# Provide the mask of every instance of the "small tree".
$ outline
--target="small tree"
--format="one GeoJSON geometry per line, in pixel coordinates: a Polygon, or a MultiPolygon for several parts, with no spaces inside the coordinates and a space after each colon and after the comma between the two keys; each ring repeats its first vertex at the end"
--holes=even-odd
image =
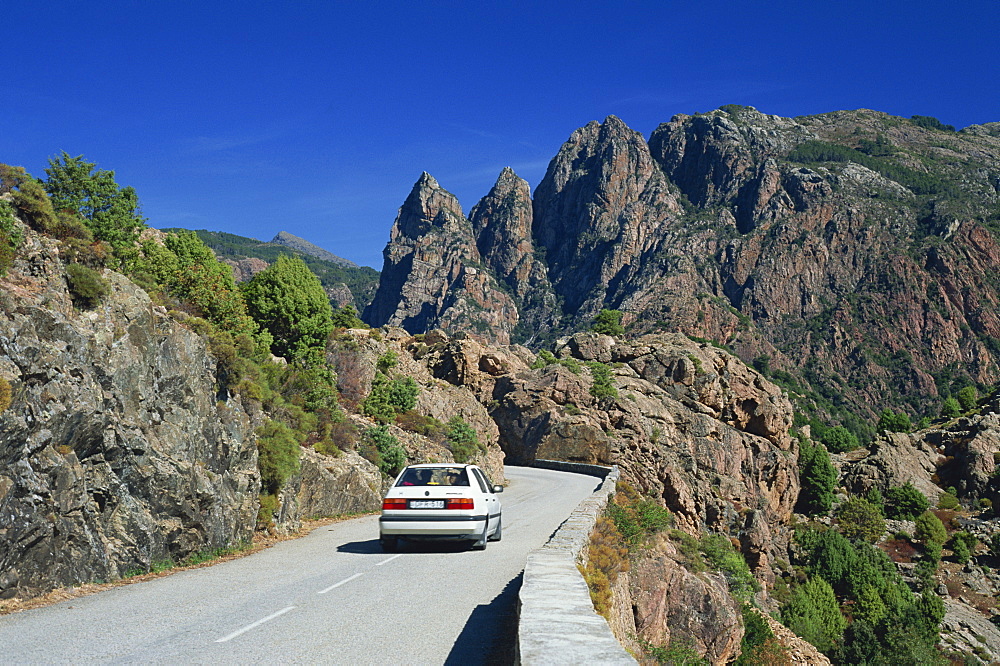
{"type": "Polygon", "coordinates": [[[833,589],[822,577],[813,576],[793,592],[791,599],[781,610],[782,623],[798,635],[811,643],[824,653],[830,653],[842,638],[847,622],[841,613],[833,589]]]}
{"type": "Polygon", "coordinates": [[[445,435],[447,439],[455,461],[459,463],[464,463],[471,459],[479,450],[483,448],[474,429],[464,421],[461,416],[455,415],[447,422],[445,435]]]}
{"type": "Polygon", "coordinates": [[[945,527],[941,521],[936,515],[929,511],[925,511],[915,519],[915,530],[914,537],[926,546],[930,544],[937,544],[939,547],[944,544],[947,539],[947,532],[945,527]]]}
{"type": "Polygon", "coordinates": [[[602,309],[596,317],[591,331],[602,334],[616,336],[624,336],[625,330],[622,324],[623,312],[618,310],[606,309],[602,309]]]}
{"type": "Polygon", "coordinates": [[[816,445],[803,441],[800,447],[799,461],[800,491],[798,503],[800,510],[809,515],[827,514],[832,506],[837,479],[837,473],[830,460],[827,450],[821,445],[816,445]]]}
{"type": "Polygon", "coordinates": [[[272,348],[276,354],[292,360],[309,356],[311,349],[323,349],[333,326],[331,306],[321,283],[300,258],[281,255],[272,265],[241,286],[250,315],[272,334],[274,340],[272,348]]]}
{"type": "Polygon", "coordinates": [[[145,219],[140,213],[138,198],[132,187],[118,188],[113,171],[96,169],[96,164],[85,161],[82,156],[72,157],[64,151],[60,155],[49,160],[49,167],[44,170],[49,177],[44,186],[55,210],[70,210],[80,215],[96,239],[107,242],[120,257],[132,255],[140,232],[145,228],[145,219]]]}
{"type": "Polygon", "coordinates": [[[874,486],[866,493],[865,498],[871,505],[877,509],[880,514],[884,517],[885,513],[884,504],[884,497],[877,487],[874,486]]]}
{"type": "Polygon", "coordinates": [[[886,513],[889,518],[912,519],[920,515],[928,509],[930,504],[926,497],[909,482],[902,486],[891,488],[885,492],[886,513]]]}
{"type": "Polygon", "coordinates": [[[366,438],[375,448],[378,454],[378,465],[381,472],[387,476],[391,476],[399,472],[406,463],[406,453],[398,441],[390,432],[388,426],[383,425],[370,428],[364,433],[366,438]]]}
{"type": "Polygon", "coordinates": [[[978,542],[975,536],[966,531],[960,531],[953,535],[950,543],[950,547],[957,562],[964,565],[970,558],[973,550],[978,542]]]}
{"type": "Polygon", "coordinates": [[[958,400],[954,397],[949,397],[942,401],[941,416],[947,418],[953,418],[959,416],[962,412],[961,406],[958,400]]]}
{"type": "Polygon", "coordinates": [[[912,428],[912,424],[908,415],[901,412],[894,412],[888,409],[884,409],[880,414],[879,420],[876,429],[880,432],[909,432],[912,428]]]}
{"type": "Polygon", "coordinates": [[[839,453],[855,450],[859,445],[858,440],[854,433],[842,426],[838,425],[827,429],[821,435],[820,440],[827,448],[830,452],[839,453]]]}
{"type": "Polygon", "coordinates": [[[976,388],[972,385],[961,388],[956,395],[958,401],[963,411],[971,411],[978,405],[978,394],[976,388]]]}
{"type": "Polygon", "coordinates": [[[332,314],[332,322],[335,328],[370,328],[359,317],[357,311],[354,306],[350,304],[346,304],[332,314]]]}
{"type": "Polygon", "coordinates": [[[849,539],[855,539],[870,543],[875,543],[885,531],[886,525],[880,510],[863,498],[853,498],[838,507],[836,514],[842,534],[849,539]]]}

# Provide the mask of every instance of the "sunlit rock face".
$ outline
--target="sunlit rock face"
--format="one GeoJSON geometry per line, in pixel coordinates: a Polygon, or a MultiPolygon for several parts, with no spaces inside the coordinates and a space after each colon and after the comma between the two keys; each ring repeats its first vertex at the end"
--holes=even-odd
{"type": "Polygon", "coordinates": [[[98,309],[81,311],[73,307],[55,242],[26,230],[26,241],[13,268],[0,281],[0,374],[13,388],[13,403],[0,417],[0,597],[30,597],[57,587],[115,578],[167,559],[178,561],[195,552],[231,546],[249,540],[255,524],[260,481],[252,419],[235,398],[218,390],[217,361],[206,351],[206,341],[153,305],[144,291],[117,273],[104,271],[112,292],[98,309]]]}

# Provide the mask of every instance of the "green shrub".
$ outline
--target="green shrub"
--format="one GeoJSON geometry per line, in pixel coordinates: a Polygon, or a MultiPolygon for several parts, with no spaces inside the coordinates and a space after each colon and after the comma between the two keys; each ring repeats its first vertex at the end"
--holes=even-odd
{"type": "Polygon", "coordinates": [[[108,284],[98,272],[81,264],[71,263],[66,266],[66,273],[67,285],[74,304],[84,309],[88,309],[96,307],[104,297],[110,293],[110,288],[108,284]]]}
{"type": "Polygon", "coordinates": [[[953,397],[947,397],[942,403],[941,412],[941,416],[947,418],[953,418],[959,416],[962,412],[961,406],[957,399],[953,397]]]}
{"type": "Polygon", "coordinates": [[[876,543],[885,531],[886,527],[885,519],[879,509],[863,498],[852,498],[838,507],[836,513],[841,533],[849,539],[856,539],[869,543],[876,543]]]}
{"type": "Polygon", "coordinates": [[[793,591],[790,601],[782,607],[780,613],[783,624],[826,654],[830,654],[842,638],[847,623],[840,611],[839,605],[831,587],[824,579],[818,576],[813,576],[793,591]]]}
{"type": "Polygon", "coordinates": [[[656,645],[642,639],[638,641],[642,649],[648,657],[657,663],[673,666],[710,666],[709,660],[701,657],[695,648],[693,639],[689,637],[672,638],[668,645],[664,646],[656,645]]]}
{"type": "Polygon", "coordinates": [[[416,404],[416,398],[419,393],[419,387],[412,377],[401,377],[390,380],[384,373],[376,371],[369,394],[362,403],[362,412],[382,423],[387,423],[393,420],[397,414],[412,410],[416,404]]]}
{"type": "Polygon", "coordinates": [[[259,498],[259,506],[257,522],[257,529],[263,529],[273,525],[273,518],[281,506],[276,492],[270,494],[261,494],[259,498]]]}
{"type": "Polygon", "coordinates": [[[392,350],[388,350],[378,358],[376,364],[376,369],[383,373],[388,374],[390,369],[394,368],[398,363],[398,354],[392,350]]]}
{"type": "Polygon", "coordinates": [[[247,310],[254,320],[269,332],[273,338],[272,348],[276,354],[290,360],[309,356],[312,350],[324,350],[329,333],[333,330],[332,309],[325,291],[317,276],[310,270],[302,259],[281,254],[275,263],[240,286],[245,299],[247,310]]]}
{"type": "Polygon", "coordinates": [[[902,486],[891,488],[885,492],[886,517],[897,519],[913,519],[920,515],[928,509],[930,504],[926,497],[909,482],[902,486]]]}
{"type": "Polygon", "coordinates": [[[395,422],[397,426],[406,431],[416,433],[431,439],[438,439],[444,436],[445,428],[444,424],[439,420],[433,417],[422,415],[412,409],[395,415],[395,422]]]}
{"type": "Polygon", "coordinates": [[[607,504],[606,513],[613,521],[625,544],[630,548],[641,546],[651,536],[668,528],[673,522],[673,518],[668,509],[661,506],[652,498],[643,496],[627,483],[620,480],[616,487],[616,496],[607,504]]]}
{"type": "Polygon", "coordinates": [[[6,200],[0,200],[0,277],[12,266],[18,250],[23,241],[23,235],[15,220],[14,210],[6,200]]]}
{"type": "Polygon", "coordinates": [[[12,198],[12,205],[17,209],[19,216],[24,222],[37,231],[48,234],[57,225],[57,217],[51,201],[42,185],[28,174],[23,168],[0,164],[0,193],[10,193],[12,198]]]}
{"type": "Polygon", "coordinates": [[[975,409],[978,404],[978,393],[975,387],[970,385],[960,389],[956,395],[958,401],[963,411],[967,412],[975,409]]]}
{"type": "Polygon", "coordinates": [[[447,422],[446,431],[446,438],[453,455],[455,462],[462,463],[467,462],[480,451],[485,451],[485,447],[479,440],[476,431],[463,420],[460,416],[456,415],[447,422]]]}
{"type": "Polygon", "coordinates": [[[114,180],[115,172],[96,168],[96,164],[84,161],[83,156],[72,157],[64,151],[58,156],[49,159],[49,166],[45,170],[48,178],[44,186],[56,211],[68,210],[88,227],[96,240],[103,241],[111,246],[121,265],[128,265],[135,257],[135,249],[140,233],[146,227],[135,190],[130,187],[120,188],[114,180]]]}
{"type": "Polygon", "coordinates": [[[966,531],[961,531],[953,534],[949,545],[957,562],[964,565],[970,558],[974,548],[978,543],[978,539],[973,535],[966,531]]]}
{"type": "Polygon", "coordinates": [[[263,495],[277,494],[287,480],[299,470],[300,460],[300,441],[293,431],[285,424],[272,419],[257,429],[258,445],[258,464],[260,469],[263,495]]]}
{"type": "Polygon", "coordinates": [[[617,399],[619,395],[617,390],[613,383],[613,376],[610,367],[603,363],[595,361],[586,363],[591,370],[592,382],[590,390],[590,394],[599,401],[611,401],[617,399]]]}
{"type": "Polygon", "coordinates": [[[837,472],[830,460],[827,450],[821,445],[814,445],[804,440],[800,445],[799,462],[800,493],[797,508],[808,515],[828,514],[832,506],[837,479],[837,472]]]}
{"type": "Polygon", "coordinates": [[[919,115],[912,115],[910,120],[914,125],[925,128],[949,132],[955,132],[956,130],[955,126],[945,124],[935,117],[919,115]]]}
{"type": "Polygon", "coordinates": [[[606,309],[602,309],[596,317],[591,330],[596,333],[614,336],[624,336],[625,330],[621,323],[623,316],[623,312],[618,310],[606,309]]]}
{"type": "Polygon", "coordinates": [[[989,550],[990,554],[995,557],[1000,558],[1000,532],[991,535],[987,543],[989,550]]]}
{"type": "Polygon", "coordinates": [[[335,328],[362,328],[366,329],[371,328],[359,318],[358,313],[353,305],[348,304],[333,312],[331,320],[335,328]]]}
{"type": "Polygon", "coordinates": [[[885,409],[880,414],[876,429],[878,432],[909,432],[912,428],[912,424],[908,415],[904,413],[885,409]]]}
{"type": "Polygon", "coordinates": [[[873,486],[865,495],[865,499],[874,507],[878,510],[880,514],[885,515],[884,506],[884,499],[882,494],[877,487],[873,486]]]}
{"type": "Polygon", "coordinates": [[[730,592],[734,597],[744,602],[749,602],[755,592],[760,589],[759,584],[753,576],[742,554],[736,551],[729,538],[720,534],[710,534],[703,537],[700,543],[700,549],[711,566],[723,573],[726,578],[730,592]]]}
{"type": "Polygon", "coordinates": [[[940,545],[944,544],[947,539],[947,531],[941,520],[933,513],[929,511],[925,511],[915,519],[915,529],[914,538],[926,545],[933,543],[940,545]]]}
{"type": "Polygon", "coordinates": [[[781,650],[775,644],[775,637],[763,615],[749,603],[743,602],[741,609],[743,619],[744,631],[740,647],[740,655],[735,662],[735,666],[764,666],[768,664],[780,664],[786,661],[779,658],[777,654],[771,654],[776,650],[781,650]]]}
{"type": "Polygon", "coordinates": [[[850,451],[858,448],[859,443],[857,438],[854,433],[839,425],[826,429],[820,437],[820,440],[830,452],[839,453],[850,451]]]}
{"type": "Polygon", "coordinates": [[[365,433],[365,437],[368,442],[373,445],[379,456],[377,460],[372,460],[385,476],[392,476],[398,473],[405,465],[407,461],[406,452],[395,437],[390,432],[388,426],[382,425],[369,428],[365,433]]]}
{"type": "Polygon", "coordinates": [[[949,492],[944,492],[939,496],[937,505],[939,509],[954,510],[959,509],[961,505],[955,495],[949,492]]]}
{"type": "Polygon", "coordinates": [[[560,359],[556,358],[553,353],[542,349],[531,366],[532,369],[541,369],[553,364],[557,364],[565,367],[575,374],[579,375],[581,371],[581,367],[579,362],[572,358],[564,358],[560,359]]]}

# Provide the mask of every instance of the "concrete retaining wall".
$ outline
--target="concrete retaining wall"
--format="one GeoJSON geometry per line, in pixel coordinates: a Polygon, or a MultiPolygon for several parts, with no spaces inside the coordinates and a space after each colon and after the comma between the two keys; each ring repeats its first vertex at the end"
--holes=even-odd
{"type": "Polygon", "coordinates": [[[615,638],[605,619],[594,610],[587,585],[576,565],[582,558],[592,530],[612,494],[619,476],[618,468],[556,461],[537,460],[533,466],[593,475],[605,479],[599,488],[580,504],[556,532],[546,545],[531,552],[527,559],[519,598],[518,663],[532,665],[597,663],[604,664],[636,664],[634,660],[615,638]]]}

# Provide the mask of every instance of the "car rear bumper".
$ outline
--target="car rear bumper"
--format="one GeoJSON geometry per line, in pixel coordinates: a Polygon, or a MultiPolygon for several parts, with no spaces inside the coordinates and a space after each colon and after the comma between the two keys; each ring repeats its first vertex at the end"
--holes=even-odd
{"type": "Polygon", "coordinates": [[[397,515],[384,515],[379,518],[380,535],[391,536],[421,538],[475,538],[483,534],[488,515],[429,516],[397,515]]]}

